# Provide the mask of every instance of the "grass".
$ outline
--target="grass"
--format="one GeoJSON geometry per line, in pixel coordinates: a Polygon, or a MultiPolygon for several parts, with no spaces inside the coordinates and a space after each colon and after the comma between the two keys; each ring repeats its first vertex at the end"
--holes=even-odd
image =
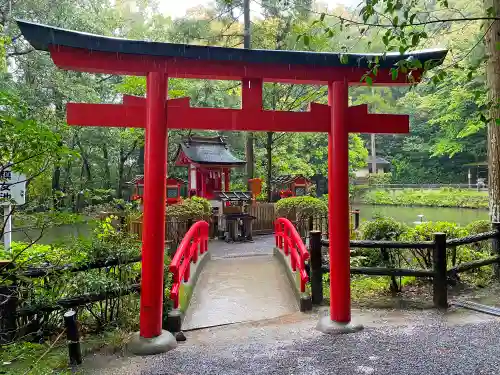
{"type": "MultiPolygon", "coordinates": [[[[52,341],[41,344],[22,342],[16,343],[2,347],[0,354],[0,374],[19,375],[29,374],[32,375],[47,375],[56,373],[61,375],[81,373],[70,368],[68,364],[68,350],[66,344],[65,334],[63,333],[58,336],[54,337],[52,341]]],[[[130,336],[130,334],[122,330],[116,329],[111,331],[106,331],[98,335],[90,335],[82,338],[82,355],[85,356],[96,352],[104,348],[108,351],[116,353],[123,349],[130,336]]]]}
{"type": "Polygon", "coordinates": [[[359,202],[366,204],[389,205],[416,206],[447,207],[472,208],[488,208],[488,194],[485,192],[480,192],[468,189],[461,189],[443,188],[434,190],[428,189],[407,189],[397,190],[377,189],[365,191],[359,198],[359,202]]]}

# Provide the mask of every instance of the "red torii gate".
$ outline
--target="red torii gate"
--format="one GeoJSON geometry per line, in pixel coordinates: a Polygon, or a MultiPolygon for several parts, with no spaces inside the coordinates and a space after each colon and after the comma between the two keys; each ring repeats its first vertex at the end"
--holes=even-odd
{"type": "MultiPolygon", "coordinates": [[[[371,77],[376,85],[410,84],[403,73],[393,80],[389,71],[400,61],[412,57],[424,63],[440,64],[446,55],[447,50],[430,50],[405,54],[346,54],[347,62],[337,53],[313,53],[309,52],[250,50],[127,40],[76,32],[23,21],[17,21],[24,36],[36,49],[49,51],[54,62],[60,68],[85,72],[147,76],[147,98],[124,96],[122,104],[95,104],[67,103],[67,122],[71,125],[96,126],[145,127],[144,228],[143,232],[140,328],[140,337],[147,339],[160,338],[162,333],[163,266],[164,241],[166,155],[168,129],[195,129],[291,132],[328,132],[330,273],[330,315],[318,326],[324,331],[330,332],[335,329],[348,330],[351,319],[350,298],[348,167],[348,133],[405,133],[409,131],[409,120],[407,115],[368,114],[367,105],[348,107],[348,89],[350,84],[358,85],[376,56],[378,56],[378,75],[371,77]],[[189,98],[167,100],[168,77],[238,80],[242,80],[242,109],[195,108],[189,107],[189,98]],[[328,85],[328,105],[312,103],[308,112],[267,111],[262,109],[262,86],[264,81],[277,82],[328,85]]],[[[414,83],[420,80],[421,70],[414,70],[413,75],[414,83]]]]}

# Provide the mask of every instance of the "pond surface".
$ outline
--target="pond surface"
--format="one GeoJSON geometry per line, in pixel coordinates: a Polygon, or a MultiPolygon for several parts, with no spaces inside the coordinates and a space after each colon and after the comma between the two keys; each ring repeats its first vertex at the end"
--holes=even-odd
{"type": "Polygon", "coordinates": [[[47,244],[61,243],[68,242],[73,237],[88,237],[93,229],[89,223],[77,223],[79,224],[63,225],[44,229],[43,231],[35,229],[30,230],[25,233],[14,228],[14,231],[12,235],[12,240],[20,242],[29,242],[36,239],[41,236],[40,240],[36,243],[47,244]]]}
{"type": "MultiPolygon", "coordinates": [[[[484,209],[439,208],[437,207],[414,207],[392,206],[353,204],[351,208],[360,210],[361,221],[370,220],[379,215],[392,217],[397,220],[408,224],[412,224],[420,219],[417,215],[424,215],[423,221],[444,221],[455,222],[461,225],[466,225],[471,222],[477,220],[488,220],[488,211],[484,209]]],[[[88,237],[93,229],[89,223],[81,223],[72,225],[64,225],[45,229],[38,243],[47,244],[59,243],[68,241],[71,236],[79,236],[88,237]]],[[[28,237],[22,232],[16,230],[13,234],[13,241],[21,241],[28,242],[29,238],[35,239],[40,236],[40,230],[29,230],[28,237]]]]}
{"type": "Polygon", "coordinates": [[[360,210],[360,216],[361,220],[370,220],[378,215],[391,217],[397,220],[408,224],[412,224],[420,219],[418,215],[423,215],[423,221],[442,221],[455,222],[461,225],[466,225],[471,222],[477,220],[489,220],[488,210],[484,209],[451,208],[447,207],[414,207],[398,206],[370,205],[358,204],[354,203],[351,208],[360,210]]]}

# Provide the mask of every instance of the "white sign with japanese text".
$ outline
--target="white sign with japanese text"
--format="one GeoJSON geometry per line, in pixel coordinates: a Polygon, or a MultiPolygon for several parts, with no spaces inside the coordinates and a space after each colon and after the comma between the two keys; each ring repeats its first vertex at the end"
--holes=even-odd
{"type": "Polygon", "coordinates": [[[25,203],[26,183],[26,177],[23,175],[13,171],[9,168],[0,169],[0,206],[17,205],[21,205],[25,203]]]}

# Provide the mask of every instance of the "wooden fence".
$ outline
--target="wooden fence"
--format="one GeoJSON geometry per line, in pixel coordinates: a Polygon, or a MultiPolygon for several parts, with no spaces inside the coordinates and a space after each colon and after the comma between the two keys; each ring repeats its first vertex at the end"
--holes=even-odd
{"type": "MultiPolygon", "coordinates": [[[[166,237],[165,242],[166,248],[171,256],[176,250],[182,240],[189,229],[193,223],[198,220],[188,219],[187,220],[174,218],[169,218],[165,223],[166,237]]],[[[142,221],[142,217],[140,217],[129,221],[127,228],[128,232],[136,235],[139,240],[143,239],[142,238],[142,229],[143,225],[142,221]]],[[[208,217],[201,219],[211,223],[212,221],[210,217],[208,217]]],[[[212,232],[210,237],[214,237],[213,236],[212,232]]]]}
{"type": "MultiPolygon", "coordinates": [[[[391,290],[399,289],[395,277],[404,276],[410,276],[432,280],[433,290],[433,301],[435,308],[448,308],[448,282],[455,279],[459,273],[480,268],[487,265],[494,265],[495,278],[500,278],[500,223],[494,223],[492,231],[456,239],[447,239],[445,233],[435,233],[433,241],[407,242],[375,241],[363,240],[350,242],[351,249],[379,249],[386,267],[351,267],[351,275],[357,274],[379,276],[389,276],[391,280],[391,290]],[[459,264],[452,262],[452,267],[448,269],[448,252],[452,251],[452,259],[457,246],[472,244],[491,239],[491,256],[487,258],[459,264]],[[416,269],[402,268],[396,268],[391,260],[391,252],[400,252],[405,250],[411,249],[427,256],[431,265],[429,268],[416,269]]],[[[329,246],[328,240],[322,239],[320,231],[311,231],[310,236],[310,275],[313,303],[321,303],[323,299],[323,292],[322,275],[329,272],[329,264],[324,264],[322,254],[322,246],[329,246]]]]}
{"type": "Polygon", "coordinates": [[[249,210],[248,213],[256,218],[252,223],[252,228],[253,234],[269,234],[273,233],[274,229],[275,213],[275,203],[257,203],[254,205],[249,206],[249,210]]]}

